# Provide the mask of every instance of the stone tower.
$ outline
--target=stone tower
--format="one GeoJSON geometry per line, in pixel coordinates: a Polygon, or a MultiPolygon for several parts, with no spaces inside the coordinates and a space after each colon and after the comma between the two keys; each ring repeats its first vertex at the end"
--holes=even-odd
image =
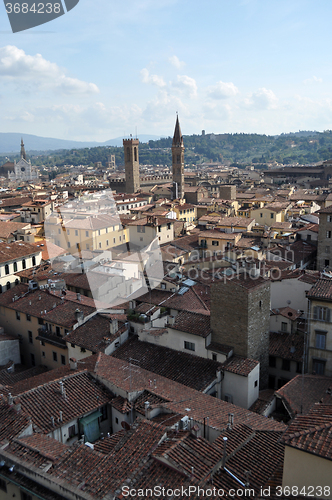
{"type": "Polygon", "coordinates": [[[27,160],[26,159],[26,154],[24,145],[23,140],[23,138],[21,138],[21,150],[20,155],[21,159],[27,160]]]}
{"type": "Polygon", "coordinates": [[[232,346],[236,355],[254,359],[260,362],[260,389],[267,388],[268,378],[269,327],[270,309],[270,281],[258,276],[253,276],[245,272],[231,279],[216,281],[211,287],[211,318],[212,342],[232,346]]]}
{"type": "Polygon", "coordinates": [[[130,138],[131,139],[124,139],[123,142],[124,149],[125,169],[126,193],[133,193],[137,192],[140,188],[139,169],[139,161],[138,150],[139,140],[130,138]]]}
{"type": "Polygon", "coordinates": [[[184,199],[184,149],[183,139],[180,127],[178,116],[177,116],[175,128],[172,145],[172,165],[173,181],[177,187],[177,194],[175,188],[175,198],[184,199]]]}

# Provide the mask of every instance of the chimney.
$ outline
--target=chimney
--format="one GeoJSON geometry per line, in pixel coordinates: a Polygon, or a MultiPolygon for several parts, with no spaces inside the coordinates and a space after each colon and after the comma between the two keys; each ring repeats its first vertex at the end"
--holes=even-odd
{"type": "Polygon", "coordinates": [[[51,417],[51,424],[54,428],[54,417],[51,417]]]}
{"type": "Polygon", "coordinates": [[[76,309],[75,313],[75,317],[78,324],[81,325],[83,323],[84,317],[84,312],[79,310],[80,309],[76,309]]]}
{"type": "Polygon", "coordinates": [[[11,407],[13,404],[13,397],[10,392],[9,394],[8,392],[8,403],[11,407]]]}
{"type": "Polygon", "coordinates": [[[79,293],[77,293],[77,300],[80,301],[81,301],[81,294],[79,293]]]}
{"type": "Polygon", "coordinates": [[[60,409],[59,414],[59,418],[60,422],[63,422],[63,413],[60,409]]]}
{"type": "Polygon", "coordinates": [[[64,391],[65,391],[63,382],[61,380],[59,383],[60,387],[60,391],[61,395],[64,395],[64,391]]]}
{"type": "Polygon", "coordinates": [[[223,469],[225,468],[226,458],[226,453],[227,439],[228,441],[227,437],[223,437],[223,444],[224,442],[223,451],[222,467],[223,469]]]}
{"type": "Polygon", "coordinates": [[[69,362],[70,366],[71,371],[72,370],[76,370],[77,368],[77,362],[76,358],[70,358],[69,362]]]}
{"type": "Polygon", "coordinates": [[[144,403],[145,409],[145,416],[148,420],[149,416],[149,405],[150,407],[149,401],[147,401],[144,403]]]}
{"type": "Polygon", "coordinates": [[[21,402],[19,398],[16,398],[14,402],[14,409],[18,414],[21,410],[21,402]]]}
{"type": "Polygon", "coordinates": [[[227,427],[231,430],[234,423],[234,415],[233,413],[229,413],[228,416],[228,422],[227,427]]]}
{"type": "Polygon", "coordinates": [[[110,332],[111,334],[115,334],[118,330],[118,320],[116,319],[111,319],[110,322],[110,332]]]}

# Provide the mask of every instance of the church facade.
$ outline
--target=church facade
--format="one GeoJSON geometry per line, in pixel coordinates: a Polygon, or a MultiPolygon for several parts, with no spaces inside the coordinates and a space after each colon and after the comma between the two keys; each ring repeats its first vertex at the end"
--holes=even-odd
{"type": "Polygon", "coordinates": [[[20,154],[21,158],[18,162],[14,161],[14,171],[8,172],[8,179],[11,181],[30,181],[38,179],[38,172],[36,168],[31,166],[31,162],[26,160],[26,155],[23,140],[22,138],[21,143],[21,152],[20,154]]]}

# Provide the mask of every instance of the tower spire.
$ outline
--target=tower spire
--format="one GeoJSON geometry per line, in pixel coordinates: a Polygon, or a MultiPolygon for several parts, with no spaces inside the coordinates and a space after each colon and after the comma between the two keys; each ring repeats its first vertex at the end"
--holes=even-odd
{"type": "Polygon", "coordinates": [[[26,154],[23,141],[23,138],[21,138],[21,150],[20,154],[21,158],[22,159],[26,160],[26,154]]]}
{"type": "Polygon", "coordinates": [[[184,199],[184,149],[183,138],[180,127],[178,115],[177,115],[172,145],[172,170],[173,174],[174,194],[174,198],[184,199]]]}

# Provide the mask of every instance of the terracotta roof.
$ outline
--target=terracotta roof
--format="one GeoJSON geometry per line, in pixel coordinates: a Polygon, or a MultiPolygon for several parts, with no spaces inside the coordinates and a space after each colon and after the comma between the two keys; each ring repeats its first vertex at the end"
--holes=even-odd
{"type": "Polygon", "coordinates": [[[328,390],[332,388],[332,381],[330,377],[316,375],[306,374],[304,376],[298,375],[292,379],[276,392],[277,396],[282,399],[291,417],[293,417],[297,414],[308,414],[311,408],[324,397],[326,396],[328,390]]]}
{"type": "Polygon", "coordinates": [[[174,324],[169,324],[169,328],[177,330],[206,338],[211,332],[210,321],[210,316],[205,314],[204,315],[192,312],[180,311],[176,316],[174,324]]]}
{"type": "Polygon", "coordinates": [[[27,223],[11,222],[4,222],[0,221],[0,238],[8,238],[15,233],[21,229],[26,228],[30,226],[31,225],[27,223]]]}
{"type": "Polygon", "coordinates": [[[224,370],[235,374],[247,377],[259,364],[259,361],[252,359],[242,357],[238,356],[233,356],[227,360],[223,365],[224,370]]]}
{"type": "Polygon", "coordinates": [[[227,240],[234,240],[240,237],[239,233],[224,233],[220,231],[214,230],[209,230],[207,231],[202,231],[197,235],[201,238],[211,238],[227,240]]]}
{"type": "Polygon", "coordinates": [[[319,279],[307,293],[307,298],[312,299],[320,299],[330,301],[332,300],[332,279],[325,278],[323,279],[319,279]]]}
{"type": "Polygon", "coordinates": [[[137,298],[137,302],[141,302],[150,303],[159,306],[177,310],[180,311],[196,312],[201,314],[210,315],[209,305],[203,300],[202,295],[203,294],[197,293],[191,287],[182,295],[175,293],[157,289],[152,290],[151,292],[137,298]]]}
{"type": "Polygon", "coordinates": [[[32,244],[20,241],[13,241],[15,242],[8,243],[4,242],[0,242],[0,263],[2,263],[17,259],[23,257],[32,255],[36,255],[41,251],[32,244]]]}
{"type": "Polygon", "coordinates": [[[274,315],[280,315],[288,319],[295,320],[299,318],[302,314],[301,310],[300,312],[292,308],[287,306],[288,307],[277,308],[279,309],[273,309],[272,311],[274,315]]]}
{"type": "Polygon", "coordinates": [[[291,333],[282,333],[270,332],[269,353],[270,356],[280,357],[284,359],[294,360],[295,361],[300,362],[303,360],[304,348],[304,335],[297,333],[289,334],[291,333]]]}
{"type": "Polygon", "coordinates": [[[135,359],[134,364],[140,367],[168,378],[200,391],[204,391],[216,378],[217,371],[222,366],[218,362],[168,348],[141,341],[135,337],[127,341],[111,355],[117,358],[125,360],[129,362],[131,358],[135,359]]]}
{"type": "Polygon", "coordinates": [[[20,399],[23,410],[31,415],[33,421],[40,431],[47,433],[64,424],[91,412],[108,403],[111,399],[111,395],[102,387],[87,373],[82,373],[75,373],[65,377],[61,380],[64,388],[64,394],[61,394],[60,381],[55,381],[49,382],[20,394],[20,399]],[[59,412],[62,411],[63,422],[59,422],[59,412]],[[52,425],[51,418],[54,417],[54,426],[52,425]]]}
{"type": "Polygon", "coordinates": [[[267,429],[282,430],[286,427],[279,422],[266,418],[234,405],[202,393],[193,389],[161,376],[140,368],[135,368],[135,376],[129,380],[128,373],[128,369],[124,369],[130,365],[125,361],[100,353],[99,352],[94,372],[100,381],[104,380],[118,390],[129,392],[147,390],[167,400],[163,405],[167,411],[188,415],[192,418],[201,421],[205,415],[209,415],[210,425],[218,429],[222,429],[226,427],[229,413],[233,412],[238,423],[245,423],[255,429],[267,429]]]}
{"type": "Polygon", "coordinates": [[[332,460],[332,405],[326,406],[317,404],[308,415],[298,415],[290,424],[286,432],[282,438],[282,442],[287,445],[298,449],[302,451],[308,452],[326,459],[332,460]]]}
{"type": "Polygon", "coordinates": [[[116,339],[119,337],[122,332],[123,322],[119,323],[119,330],[114,334],[110,333],[110,319],[100,314],[96,314],[82,325],[71,332],[66,337],[66,342],[71,343],[89,350],[93,352],[105,351],[106,347],[116,339]]]}

